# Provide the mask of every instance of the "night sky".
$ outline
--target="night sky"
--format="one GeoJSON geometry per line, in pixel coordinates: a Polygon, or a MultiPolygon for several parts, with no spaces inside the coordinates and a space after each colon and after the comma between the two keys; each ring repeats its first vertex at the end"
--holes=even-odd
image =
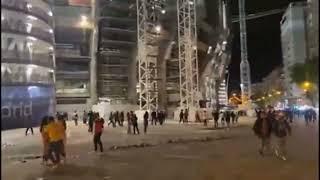
{"type": "MultiPolygon", "coordinates": [[[[280,21],[282,17],[283,13],[278,13],[280,14],[271,15],[247,21],[247,32],[248,54],[248,58],[250,63],[251,73],[251,82],[255,83],[260,81],[266,76],[276,67],[281,65],[282,63],[281,42],[280,37],[280,21]]],[[[232,29],[233,33],[232,58],[231,64],[229,66],[230,73],[229,86],[229,93],[236,91],[240,93],[240,62],[241,58],[240,51],[240,46],[239,23],[233,23],[232,29]]],[[[288,6],[290,2],[294,2],[298,0],[246,0],[246,13],[248,14],[275,9],[283,8],[288,6]]],[[[232,0],[232,12],[233,16],[238,14],[238,0],[232,0]]]]}

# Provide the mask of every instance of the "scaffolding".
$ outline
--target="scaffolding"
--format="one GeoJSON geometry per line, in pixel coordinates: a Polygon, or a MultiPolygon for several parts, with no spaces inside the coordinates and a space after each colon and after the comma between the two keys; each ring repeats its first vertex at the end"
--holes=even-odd
{"type": "Polygon", "coordinates": [[[199,95],[198,72],[197,42],[196,11],[196,0],[177,0],[177,5],[178,27],[178,49],[179,53],[180,85],[180,108],[199,108],[199,95]]]}
{"type": "Polygon", "coordinates": [[[240,85],[241,89],[241,95],[242,103],[245,104],[249,99],[251,95],[251,86],[250,69],[250,65],[248,60],[247,47],[247,42],[246,25],[246,21],[245,4],[245,0],[239,0],[239,17],[240,31],[240,35],[241,55],[240,71],[241,83],[240,85]]]}
{"type": "Polygon", "coordinates": [[[137,12],[137,28],[138,50],[137,56],[138,60],[138,80],[139,102],[140,110],[156,110],[158,107],[158,70],[157,63],[159,46],[158,41],[161,30],[161,26],[159,21],[159,17],[161,13],[161,9],[164,3],[163,0],[136,0],[137,12]]]}

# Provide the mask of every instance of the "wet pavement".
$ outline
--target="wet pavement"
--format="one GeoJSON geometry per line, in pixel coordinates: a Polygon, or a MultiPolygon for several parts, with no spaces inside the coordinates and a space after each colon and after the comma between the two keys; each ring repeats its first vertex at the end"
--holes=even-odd
{"type": "MultiPolygon", "coordinates": [[[[318,179],[318,124],[306,127],[302,121],[296,121],[293,125],[293,134],[288,139],[288,161],[282,161],[273,156],[261,157],[257,152],[257,140],[251,129],[253,120],[246,118],[242,118],[237,126],[228,131],[224,129],[212,129],[212,121],[207,129],[199,124],[186,124],[169,123],[162,127],[152,125],[148,135],[126,135],[126,127],[114,129],[108,126],[101,138],[107,151],[101,154],[92,152],[92,135],[88,133],[85,125],[74,127],[73,123],[68,123],[67,155],[68,159],[66,164],[54,170],[40,164],[41,140],[39,135],[25,137],[23,129],[2,132],[2,179],[18,180],[34,180],[38,179],[49,180],[102,180],[106,179],[127,180],[139,180],[143,179],[162,180],[254,180],[309,180],[318,179]]],[[[138,127],[142,130],[142,126],[138,127]]]]}

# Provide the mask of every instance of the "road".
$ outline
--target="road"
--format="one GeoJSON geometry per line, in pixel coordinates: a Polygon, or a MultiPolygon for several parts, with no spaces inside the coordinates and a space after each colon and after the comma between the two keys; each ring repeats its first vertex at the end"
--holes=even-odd
{"type": "Polygon", "coordinates": [[[68,140],[67,150],[68,162],[54,171],[40,164],[41,159],[27,159],[41,154],[41,140],[39,134],[25,137],[23,129],[2,131],[2,178],[13,180],[33,180],[42,178],[46,180],[101,180],[105,179],[128,180],[161,180],[245,180],[311,180],[319,178],[318,165],[318,150],[319,143],[318,124],[311,125],[306,127],[302,120],[296,120],[292,126],[293,130],[292,136],[288,137],[288,161],[282,161],[273,156],[262,157],[257,153],[258,141],[251,131],[253,119],[247,118],[241,118],[239,123],[229,131],[222,129],[212,129],[212,121],[207,128],[199,124],[185,124],[169,123],[162,127],[158,126],[150,126],[148,135],[126,135],[126,128],[115,128],[107,127],[102,137],[107,152],[100,154],[92,153],[92,136],[88,133],[85,125],[80,125],[76,128],[73,123],[68,123],[68,140]],[[149,147],[128,147],[128,145],[138,145],[142,143],[153,145],[149,147]]]}

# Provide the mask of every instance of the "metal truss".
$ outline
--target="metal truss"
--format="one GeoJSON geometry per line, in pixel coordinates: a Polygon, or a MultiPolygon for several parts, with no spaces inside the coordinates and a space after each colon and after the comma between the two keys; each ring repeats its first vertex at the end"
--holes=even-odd
{"type": "Polygon", "coordinates": [[[137,12],[137,28],[138,50],[137,54],[138,62],[138,72],[139,96],[139,100],[140,110],[154,110],[158,108],[158,69],[157,64],[159,44],[158,45],[159,34],[161,30],[159,19],[160,12],[163,5],[163,0],[136,0],[137,12]]]}
{"type": "Polygon", "coordinates": [[[199,108],[199,94],[198,71],[197,43],[196,11],[196,0],[177,0],[177,5],[178,27],[178,39],[179,57],[180,79],[180,107],[183,108],[199,108]]]}
{"type": "Polygon", "coordinates": [[[250,99],[251,93],[251,84],[250,69],[250,65],[248,60],[247,47],[247,42],[246,25],[246,21],[245,4],[245,0],[239,0],[239,14],[240,34],[241,54],[240,73],[241,81],[240,88],[241,86],[241,91],[242,103],[248,102],[247,101],[249,97],[250,99]]]}

